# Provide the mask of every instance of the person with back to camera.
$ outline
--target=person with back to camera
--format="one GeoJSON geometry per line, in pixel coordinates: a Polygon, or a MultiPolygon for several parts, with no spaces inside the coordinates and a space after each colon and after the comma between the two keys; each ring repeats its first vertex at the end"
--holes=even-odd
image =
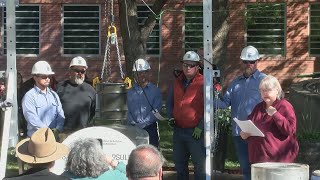
{"type": "Polygon", "coordinates": [[[27,136],[30,137],[37,129],[45,127],[51,128],[55,135],[58,142],[59,140],[59,132],[61,132],[63,128],[65,118],[61,103],[59,97],[56,92],[49,88],[50,82],[50,76],[54,74],[49,64],[45,61],[39,61],[34,64],[32,68],[32,72],[33,78],[35,82],[34,87],[27,92],[24,96],[22,100],[22,106],[23,114],[27,122],[27,136]]]}
{"type": "Polygon", "coordinates": [[[64,112],[65,116],[64,131],[67,132],[72,132],[79,129],[86,128],[89,124],[95,114],[96,96],[96,92],[93,87],[89,84],[85,82],[85,77],[86,71],[88,67],[85,59],[80,56],[77,56],[72,59],[69,66],[69,79],[64,81],[60,82],[57,87],[57,94],[59,95],[64,112]]]}
{"type": "Polygon", "coordinates": [[[203,77],[199,72],[199,64],[200,58],[198,54],[193,51],[187,51],[183,57],[182,66],[183,72],[175,79],[173,87],[170,88],[168,93],[166,105],[168,118],[173,118],[175,122],[173,136],[173,159],[177,173],[177,180],[189,179],[189,172],[188,163],[190,156],[194,166],[195,179],[205,179],[206,175],[205,170],[205,151],[203,130],[204,128],[204,105],[203,82],[203,77]]]}
{"type": "Polygon", "coordinates": [[[142,59],[137,59],[133,65],[133,70],[135,82],[132,88],[128,90],[127,95],[127,104],[128,108],[127,117],[127,124],[137,126],[147,131],[149,135],[149,143],[153,145],[159,149],[159,141],[158,120],[153,111],[161,112],[162,106],[162,97],[161,92],[159,88],[149,81],[149,72],[151,68],[149,64],[146,60],[142,59]]]}
{"type": "Polygon", "coordinates": [[[130,153],[127,166],[126,169],[126,173],[129,180],[161,180],[162,178],[162,167],[165,161],[165,160],[163,156],[159,150],[153,146],[148,144],[143,144],[138,146],[130,153]]]}
{"type": "Polygon", "coordinates": [[[40,128],[34,132],[31,137],[20,141],[16,146],[16,154],[19,159],[25,163],[32,167],[22,174],[18,176],[10,178],[5,178],[5,180],[65,180],[69,179],[69,178],[52,173],[50,170],[54,165],[56,160],[57,160],[68,154],[69,150],[68,147],[60,143],[56,142],[53,132],[48,128],[40,128]]]}
{"type": "MultiPolygon", "coordinates": [[[[213,103],[215,107],[224,109],[231,106],[231,119],[236,118],[240,120],[246,120],[248,116],[252,111],[255,106],[262,101],[261,96],[259,90],[259,85],[261,81],[266,75],[258,70],[257,67],[259,58],[260,58],[258,50],[252,46],[247,46],[242,50],[241,54],[243,74],[239,76],[232,81],[230,85],[221,99],[215,98],[213,103]]],[[[245,180],[251,180],[250,170],[251,171],[248,155],[248,147],[247,143],[240,136],[240,132],[241,130],[237,124],[232,120],[232,133],[237,157],[239,161],[243,176],[245,180]]]]}
{"type": "Polygon", "coordinates": [[[84,139],[79,139],[73,144],[67,160],[65,171],[62,175],[72,179],[91,180],[89,179],[103,180],[107,179],[118,180],[126,180],[126,165],[122,162],[118,162],[117,160],[113,160],[112,157],[106,156],[100,144],[99,140],[91,138],[86,138],[84,139]]]}
{"type": "Polygon", "coordinates": [[[241,131],[240,136],[248,142],[249,160],[251,164],[265,162],[280,162],[293,163],[298,153],[299,148],[296,136],[296,116],[292,105],[285,99],[280,83],[275,77],[268,75],[261,82],[259,88],[263,101],[255,106],[252,113],[247,117],[264,133],[265,137],[252,136],[248,133],[241,131]]]}

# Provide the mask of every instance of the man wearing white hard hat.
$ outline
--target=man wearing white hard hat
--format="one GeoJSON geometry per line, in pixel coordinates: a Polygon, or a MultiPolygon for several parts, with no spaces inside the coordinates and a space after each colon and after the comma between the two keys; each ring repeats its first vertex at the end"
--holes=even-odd
{"type": "Polygon", "coordinates": [[[65,119],[64,130],[71,132],[83,128],[87,127],[92,118],[94,117],[95,113],[96,96],[96,92],[93,87],[89,84],[85,82],[85,76],[87,68],[88,68],[86,60],[80,56],[77,56],[72,59],[69,66],[69,78],[64,81],[59,83],[57,88],[57,92],[61,100],[62,106],[65,113],[65,119]]]}
{"type": "Polygon", "coordinates": [[[54,133],[57,139],[58,137],[58,133],[62,131],[64,123],[64,118],[65,118],[61,103],[58,95],[54,91],[49,88],[50,82],[50,78],[54,73],[52,70],[50,65],[45,61],[38,61],[33,65],[31,73],[35,82],[34,87],[27,92],[24,96],[22,100],[22,104],[23,114],[27,122],[27,136],[30,137],[37,129],[42,128],[50,128],[54,133]]]}
{"type": "Polygon", "coordinates": [[[199,55],[193,51],[187,51],[183,57],[182,66],[183,72],[175,79],[173,87],[169,90],[166,104],[167,116],[174,119],[173,148],[173,159],[177,173],[177,179],[189,179],[189,175],[188,164],[190,157],[194,166],[194,179],[205,179],[205,155],[204,136],[203,132],[204,126],[203,120],[204,108],[203,79],[203,76],[199,73],[200,59],[199,55]]]}
{"type": "Polygon", "coordinates": [[[162,106],[162,97],[161,92],[159,88],[149,81],[149,70],[151,69],[149,64],[146,60],[142,59],[137,59],[133,65],[133,69],[135,83],[134,83],[132,88],[128,91],[127,96],[127,104],[128,108],[127,117],[127,124],[139,127],[147,131],[149,135],[149,143],[153,145],[158,148],[159,146],[159,136],[157,118],[155,115],[155,111],[157,112],[161,112],[162,106]]]}
{"type": "MultiPolygon", "coordinates": [[[[242,50],[240,58],[242,61],[241,65],[243,70],[242,74],[233,80],[224,95],[222,99],[215,99],[213,104],[218,106],[218,108],[226,108],[231,106],[231,114],[232,118],[236,118],[240,120],[247,120],[248,115],[250,114],[255,106],[262,101],[259,89],[260,82],[266,75],[258,70],[257,67],[258,61],[260,58],[258,51],[255,47],[251,46],[247,46],[242,50]]],[[[240,163],[240,167],[242,170],[245,180],[249,180],[251,179],[249,159],[248,158],[248,147],[246,142],[240,136],[241,130],[237,124],[232,120],[232,133],[237,156],[240,163]]]]}

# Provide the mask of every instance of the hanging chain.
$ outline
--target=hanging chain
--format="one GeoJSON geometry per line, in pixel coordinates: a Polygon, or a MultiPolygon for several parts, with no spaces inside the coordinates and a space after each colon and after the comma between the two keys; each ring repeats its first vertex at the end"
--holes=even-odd
{"type": "MultiPolygon", "coordinates": [[[[101,73],[101,79],[104,80],[109,81],[111,76],[111,45],[115,45],[116,46],[116,50],[118,61],[120,72],[121,77],[123,80],[125,75],[123,72],[121,61],[120,53],[119,49],[117,36],[117,32],[116,28],[114,24],[113,3],[113,0],[111,0],[110,3],[110,10],[108,13],[108,14],[110,17],[110,25],[108,26],[107,37],[107,43],[106,43],[104,59],[103,65],[101,73]],[[104,76],[105,71],[106,71],[106,75],[104,76]],[[113,32],[110,31],[113,30],[113,32]]],[[[106,6],[105,9],[105,13],[107,13],[106,10],[106,6]]],[[[105,4],[108,1],[106,0],[105,4]]]]}
{"type": "Polygon", "coordinates": [[[118,61],[120,72],[121,77],[123,80],[125,75],[122,68],[122,67],[120,54],[118,45],[117,36],[116,39],[116,47],[118,59],[118,61]]]}

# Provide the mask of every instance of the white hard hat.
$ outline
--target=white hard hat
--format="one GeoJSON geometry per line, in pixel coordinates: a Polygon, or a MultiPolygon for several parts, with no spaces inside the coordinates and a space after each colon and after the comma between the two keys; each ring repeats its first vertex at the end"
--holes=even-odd
{"type": "Polygon", "coordinates": [[[199,56],[196,52],[192,51],[188,51],[188,53],[187,51],[183,57],[183,61],[192,61],[199,62],[200,61],[200,57],[199,56]]]}
{"type": "Polygon", "coordinates": [[[33,65],[31,74],[36,75],[34,74],[39,74],[50,75],[54,74],[54,73],[51,68],[51,66],[47,63],[49,62],[43,61],[39,61],[37,62],[33,65]]]}
{"type": "Polygon", "coordinates": [[[142,59],[138,59],[138,61],[137,59],[133,65],[133,67],[132,71],[144,71],[149,70],[151,69],[149,64],[146,60],[142,59]]]}
{"type": "Polygon", "coordinates": [[[70,66],[69,64],[69,68],[72,66],[83,66],[87,68],[88,68],[86,61],[83,57],[79,56],[75,57],[71,60],[70,66]]]}
{"type": "Polygon", "coordinates": [[[246,47],[242,50],[240,58],[243,60],[248,61],[255,61],[260,58],[258,50],[254,47],[252,46],[248,46],[246,47]]]}

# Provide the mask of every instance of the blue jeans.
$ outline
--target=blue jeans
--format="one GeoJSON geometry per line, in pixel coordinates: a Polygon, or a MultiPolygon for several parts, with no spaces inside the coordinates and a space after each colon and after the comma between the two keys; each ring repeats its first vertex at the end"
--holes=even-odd
{"type": "Polygon", "coordinates": [[[192,137],[192,135],[194,128],[181,128],[175,127],[174,129],[173,140],[173,160],[175,164],[175,167],[177,171],[177,179],[180,180],[188,180],[189,178],[189,174],[188,163],[190,156],[194,167],[195,180],[200,180],[205,179],[206,175],[205,170],[205,152],[204,139],[203,132],[200,138],[198,140],[192,137]]]}
{"type": "Polygon", "coordinates": [[[251,180],[251,169],[249,161],[248,152],[248,147],[247,142],[243,140],[240,136],[233,136],[234,143],[236,151],[236,155],[237,155],[244,178],[244,180],[251,180]]]}

